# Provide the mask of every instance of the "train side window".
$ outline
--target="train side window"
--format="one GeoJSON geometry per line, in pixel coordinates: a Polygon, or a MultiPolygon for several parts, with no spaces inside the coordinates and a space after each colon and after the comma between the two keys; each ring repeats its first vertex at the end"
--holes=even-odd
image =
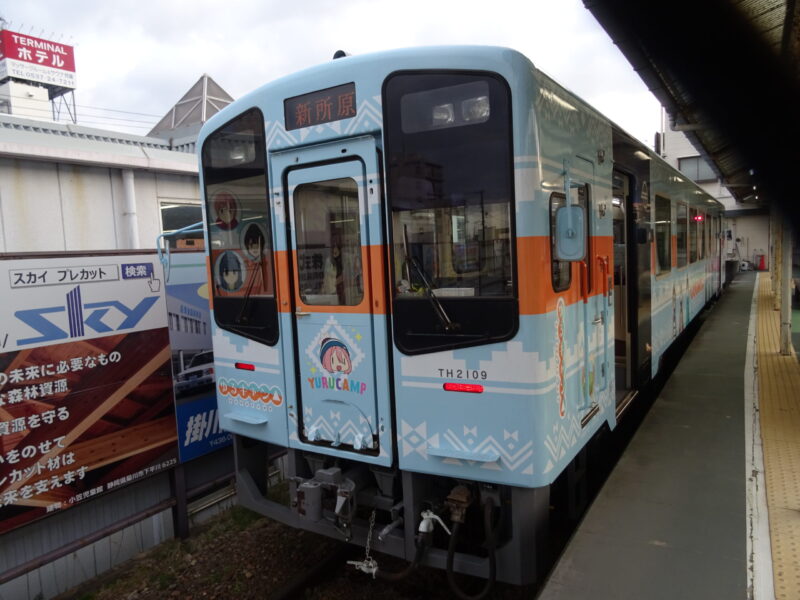
{"type": "Polygon", "coordinates": [[[687,212],[687,205],[683,203],[677,203],[676,235],[677,268],[685,267],[687,263],[687,232],[688,228],[687,221],[688,217],[687,212]]]}
{"type": "Polygon", "coordinates": [[[211,293],[213,297],[214,317],[219,327],[251,339],[269,344],[278,343],[278,314],[275,296],[272,233],[266,164],[266,148],[263,117],[259,110],[252,109],[238,116],[210,135],[204,143],[201,157],[205,193],[210,265],[212,274],[211,293]]]}
{"type": "Polygon", "coordinates": [[[698,257],[698,230],[699,222],[698,211],[694,208],[690,208],[689,211],[690,220],[689,227],[689,258],[691,263],[697,262],[698,257]]]}
{"type": "Polygon", "coordinates": [[[700,232],[700,252],[699,257],[702,261],[706,257],[707,235],[706,214],[702,212],[698,212],[698,224],[700,232]]]}
{"type": "MultiPolygon", "coordinates": [[[[555,253],[555,240],[554,236],[556,213],[559,208],[566,205],[564,193],[552,193],[550,199],[550,220],[551,242],[551,269],[552,283],[554,291],[560,292],[569,288],[571,284],[572,262],[552,259],[555,253]]],[[[588,199],[588,185],[583,185],[571,190],[574,202],[581,206],[586,214],[588,199]]],[[[592,263],[589,259],[590,251],[590,224],[587,218],[586,222],[587,240],[587,264],[592,263]]]]}
{"type": "Polygon", "coordinates": [[[656,195],[655,198],[655,225],[656,259],[656,276],[668,273],[671,269],[671,203],[669,199],[656,195]]]}

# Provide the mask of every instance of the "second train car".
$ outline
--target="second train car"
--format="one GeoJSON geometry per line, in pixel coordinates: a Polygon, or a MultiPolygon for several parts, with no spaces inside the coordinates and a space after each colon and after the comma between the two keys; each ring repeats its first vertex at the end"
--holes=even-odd
{"type": "Polygon", "coordinates": [[[344,57],[271,82],[231,104],[207,122],[199,139],[220,425],[234,434],[239,502],[285,523],[368,547],[361,570],[388,576],[369,553],[371,548],[418,563],[518,584],[536,579],[536,553],[546,537],[551,486],[602,426],[613,429],[626,406],[659,370],[662,355],[720,287],[721,205],[646,147],[540,71],[518,51],[495,47],[434,47],[344,57]],[[272,490],[267,465],[282,455],[289,483],[287,502],[272,490]]]}

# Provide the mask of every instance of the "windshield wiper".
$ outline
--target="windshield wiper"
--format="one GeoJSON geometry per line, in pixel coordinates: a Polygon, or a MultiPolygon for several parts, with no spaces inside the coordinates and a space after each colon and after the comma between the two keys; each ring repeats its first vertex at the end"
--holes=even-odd
{"type": "Polygon", "coordinates": [[[263,281],[263,248],[259,243],[258,259],[248,281],[241,307],[235,321],[236,325],[246,325],[249,323],[252,311],[246,310],[250,307],[251,297],[256,280],[256,276],[263,281]]]}
{"type": "Polygon", "coordinates": [[[452,321],[438,298],[434,292],[432,286],[427,278],[424,270],[418,260],[410,255],[408,242],[407,225],[403,225],[403,242],[406,265],[407,265],[406,273],[410,286],[411,284],[411,275],[408,270],[408,266],[414,267],[424,287],[425,294],[429,299],[436,315],[440,321],[446,333],[453,333],[460,330],[460,324],[452,321]]]}

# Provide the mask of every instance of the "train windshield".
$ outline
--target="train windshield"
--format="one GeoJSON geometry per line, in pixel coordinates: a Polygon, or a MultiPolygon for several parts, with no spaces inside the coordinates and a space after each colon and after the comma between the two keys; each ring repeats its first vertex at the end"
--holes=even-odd
{"type": "Polygon", "coordinates": [[[277,343],[278,329],[277,306],[274,293],[274,272],[272,254],[272,235],[268,196],[263,116],[254,109],[239,116],[209,136],[202,149],[202,162],[205,191],[214,316],[218,326],[252,339],[270,344],[277,343]]]}
{"type": "Polygon", "coordinates": [[[385,87],[388,198],[391,214],[391,242],[395,339],[399,348],[407,354],[505,340],[515,332],[518,320],[515,283],[513,275],[512,175],[509,91],[503,80],[484,74],[446,73],[398,73],[388,80],[385,87]]]}

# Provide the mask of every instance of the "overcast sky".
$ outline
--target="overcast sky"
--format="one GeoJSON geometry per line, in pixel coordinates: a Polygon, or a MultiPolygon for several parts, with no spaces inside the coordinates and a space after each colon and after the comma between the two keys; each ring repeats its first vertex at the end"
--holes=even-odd
{"type": "Polygon", "coordinates": [[[225,1],[193,0],[19,0],[3,3],[0,12],[11,30],[75,46],[79,123],[144,134],[176,103],[204,72],[235,98],[274,78],[329,60],[338,48],[355,55],[398,47],[445,44],[484,44],[508,46],[524,53],[539,68],[569,88],[650,147],[661,120],[658,103],[580,0],[351,0],[229,0],[225,1]]]}

